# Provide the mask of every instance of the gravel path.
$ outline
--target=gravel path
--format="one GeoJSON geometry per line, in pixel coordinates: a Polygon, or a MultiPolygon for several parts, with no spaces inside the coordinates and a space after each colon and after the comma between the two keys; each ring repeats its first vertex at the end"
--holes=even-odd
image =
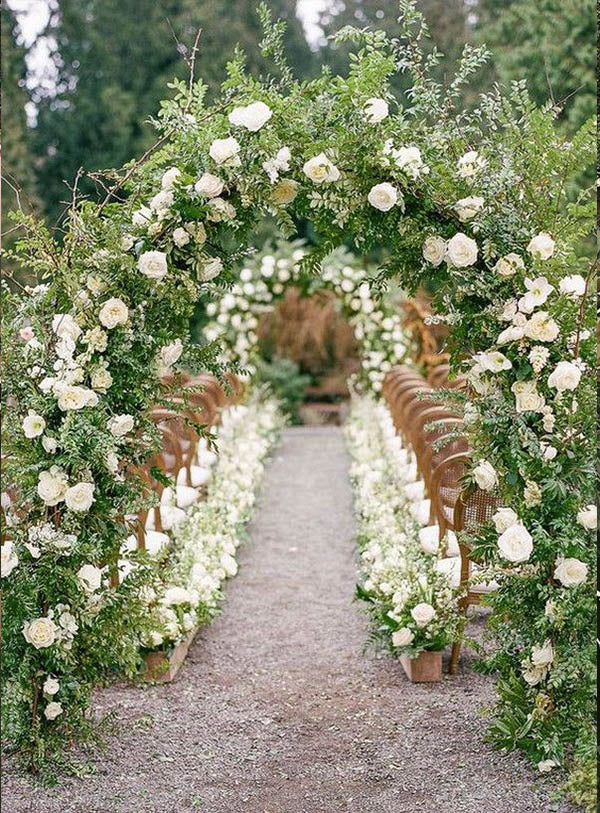
{"type": "Polygon", "coordinates": [[[241,553],[241,572],[228,586],[223,616],[199,634],[175,683],[143,689],[119,686],[97,693],[97,710],[115,712],[119,726],[97,764],[97,774],[83,780],[67,779],[51,791],[36,788],[5,765],[3,813],[334,813],[339,810],[354,813],[519,813],[574,810],[567,805],[548,802],[550,788],[514,755],[498,756],[481,740],[486,727],[479,710],[493,697],[489,679],[474,674],[466,657],[460,676],[432,685],[410,685],[397,662],[362,650],[367,636],[367,619],[352,599],[356,570],[351,491],[347,475],[348,461],[339,427],[302,427],[288,430],[268,472],[263,500],[251,529],[252,542],[241,553]]]}

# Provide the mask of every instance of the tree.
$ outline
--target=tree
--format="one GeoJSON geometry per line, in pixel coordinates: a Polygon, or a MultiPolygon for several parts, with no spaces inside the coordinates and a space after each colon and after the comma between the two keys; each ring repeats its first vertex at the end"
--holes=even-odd
{"type": "Polygon", "coordinates": [[[573,131],[594,114],[596,93],[596,25],[593,0],[480,0],[477,9],[476,38],[487,43],[493,54],[490,67],[494,78],[504,82],[525,77],[534,100],[543,106],[549,99],[558,102],[565,100],[563,118],[566,130],[573,131]]]}
{"type": "MultiPolygon", "coordinates": [[[[72,179],[81,165],[87,170],[119,166],[144,152],[154,138],[154,130],[147,120],[158,108],[169,80],[187,75],[188,67],[183,55],[189,53],[199,27],[202,31],[195,72],[209,86],[209,96],[213,96],[225,76],[226,63],[237,42],[248,51],[248,69],[255,74],[267,71],[271,66],[255,48],[262,34],[254,0],[201,2],[194,0],[137,0],[126,4],[119,0],[59,0],[59,12],[50,23],[56,43],[57,93],[40,100],[35,138],[36,151],[41,160],[38,171],[39,186],[43,189],[46,213],[54,221],[62,211],[61,201],[69,198],[63,179],[72,179]]],[[[295,3],[290,0],[277,0],[271,3],[274,15],[288,20],[286,46],[292,62],[303,76],[309,71],[313,59],[294,11],[295,3]]],[[[92,186],[83,181],[83,191],[92,192],[92,186]]]]}

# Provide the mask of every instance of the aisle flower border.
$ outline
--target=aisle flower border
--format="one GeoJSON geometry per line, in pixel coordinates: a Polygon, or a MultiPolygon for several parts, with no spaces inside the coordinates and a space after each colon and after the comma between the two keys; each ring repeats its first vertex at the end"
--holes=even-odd
{"type": "MultiPolygon", "coordinates": [[[[593,229],[593,199],[587,192],[568,202],[572,184],[593,161],[595,142],[591,121],[566,143],[554,127],[554,111],[534,108],[522,83],[482,96],[474,112],[457,112],[461,90],[486,58],[485,49],[468,46],[449,86],[437,84],[430,72],[435,56],[425,56],[426,25],[413,0],[400,0],[399,37],[390,41],[383,32],[344,28],[336,38],[358,48],[348,76],[296,83],[283,57],[282,32],[263,6],[264,50],[277,64],[281,78],[263,84],[245,74],[242,55],[232,61],[219,103],[206,109],[202,83],[174,83],[175,98],[161,106],[157,147],[125,170],[99,206],[73,199],[63,243],[57,244],[43,227],[23,214],[19,219],[27,235],[16,251],[22,262],[40,276],[43,285],[5,298],[6,383],[12,408],[4,425],[9,451],[8,481],[19,483],[31,523],[41,526],[52,516],[55,533],[76,538],[68,562],[53,552],[53,574],[30,550],[18,512],[11,516],[13,545],[3,552],[6,643],[2,655],[20,690],[15,738],[37,768],[81,722],[91,687],[104,674],[132,667],[132,648],[118,603],[134,615],[139,609],[136,595],[107,591],[95,624],[85,625],[80,592],[92,583],[76,576],[81,566],[115,562],[127,530],[119,518],[144,506],[145,492],[123,472],[155,450],[159,439],[146,418],[149,407],[163,399],[158,377],[173,363],[213,364],[215,347],[189,349],[186,324],[198,297],[226,289],[258,217],[274,215],[285,237],[293,233],[293,217],[311,219],[321,242],[302,262],[305,269],[316,273],[322,260],[351,233],[358,251],[385,244],[389,254],[379,279],[397,276],[408,294],[424,283],[433,291],[436,311],[450,323],[451,365],[460,369],[466,347],[476,363],[472,386],[485,385],[468,406],[476,461],[473,474],[480,484],[494,483],[533,541],[531,558],[514,566],[514,576],[494,595],[495,618],[511,619],[512,626],[494,627],[496,652],[489,663],[501,674],[495,736],[502,747],[521,747],[543,767],[569,760],[577,743],[576,759],[589,763],[593,738],[591,719],[595,558],[591,556],[594,487],[593,400],[594,312],[591,296],[596,264],[579,274],[585,255],[580,246],[593,229]],[[66,642],[76,627],[77,657],[63,655],[61,665],[79,686],[65,712],[52,720],[43,718],[44,674],[58,668],[57,630],[66,642]],[[408,109],[395,104],[388,78],[399,69],[412,77],[408,109]],[[528,683],[523,660],[537,658],[533,646],[545,652],[543,690],[528,683]],[[515,298],[518,317],[498,351],[498,323],[506,303],[515,298]],[[525,350],[532,337],[550,351],[543,381],[525,350]],[[535,410],[559,392],[560,404],[543,424],[535,410]],[[68,597],[68,608],[58,611],[59,595],[68,597]]],[[[501,556],[497,541],[485,528],[477,541],[489,560],[501,556]]]]}

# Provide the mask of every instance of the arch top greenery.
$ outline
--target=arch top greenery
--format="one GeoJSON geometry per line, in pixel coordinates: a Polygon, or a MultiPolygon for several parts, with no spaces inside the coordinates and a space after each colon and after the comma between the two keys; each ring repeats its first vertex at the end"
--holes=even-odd
{"type": "Polygon", "coordinates": [[[284,60],[280,26],[261,8],[265,31],[262,45],[279,66],[280,76],[258,80],[245,74],[242,54],[233,56],[219,102],[205,107],[203,82],[175,83],[156,120],[160,135],[156,148],[121,172],[94,176],[106,197],[99,203],[74,198],[60,243],[32,217],[17,215],[25,235],[16,251],[21,265],[41,280],[37,287],[7,291],[4,310],[5,384],[11,408],[5,421],[8,482],[18,483],[28,515],[12,514],[11,545],[3,548],[4,661],[14,699],[10,712],[13,737],[38,766],[81,721],[92,686],[110,671],[134,669],[144,607],[135,588],[103,586],[92,603],[75,576],[81,567],[115,562],[127,530],[123,517],[137,512],[147,498],[140,482],[126,473],[155,450],[159,439],[146,414],[152,404],[169,401],[160,376],[178,364],[218,370],[216,343],[193,347],[188,340],[188,321],[197,300],[221,298],[233,282],[259,218],[275,216],[284,237],[293,235],[298,217],[313,222],[318,241],[302,260],[304,270],[318,275],[323,257],[347,241],[363,254],[377,246],[386,257],[372,285],[381,286],[393,276],[408,293],[423,285],[431,291],[437,312],[451,327],[452,365],[469,373],[473,394],[467,407],[475,456],[473,475],[481,487],[498,487],[508,511],[476,541],[500,580],[491,627],[496,635],[492,664],[500,675],[495,737],[503,746],[524,748],[535,761],[561,764],[575,754],[581,765],[593,754],[590,723],[593,603],[591,541],[593,486],[593,386],[588,371],[594,363],[592,285],[595,268],[586,251],[594,220],[591,190],[573,191],[593,160],[594,139],[591,121],[566,143],[554,127],[555,110],[535,108],[521,82],[505,93],[496,87],[470,111],[462,110],[461,93],[486,58],[485,49],[467,46],[455,77],[444,88],[430,77],[436,49],[425,52],[427,27],[411,0],[401,0],[397,40],[376,31],[342,30],[337,39],[355,43],[347,77],[324,75],[310,82],[295,82],[284,60]],[[36,560],[27,547],[30,527],[40,525],[75,539],[67,556],[51,546],[36,560]],[[63,714],[54,721],[43,718],[43,683],[48,673],[61,678],[63,714]],[[58,604],[75,617],[78,632],[66,650],[53,620],[58,604]],[[392,96],[388,80],[398,70],[410,75],[412,86],[401,103],[392,96]]]}

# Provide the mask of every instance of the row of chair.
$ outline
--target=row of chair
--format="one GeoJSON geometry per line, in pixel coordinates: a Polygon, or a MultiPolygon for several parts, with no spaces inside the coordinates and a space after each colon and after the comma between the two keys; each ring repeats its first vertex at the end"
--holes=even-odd
{"type": "MultiPolygon", "coordinates": [[[[419,476],[425,485],[429,508],[429,521],[421,532],[421,542],[424,548],[432,551],[441,549],[440,570],[447,573],[459,591],[459,609],[466,614],[467,606],[481,603],[482,595],[495,587],[493,583],[477,583],[472,581],[477,566],[468,547],[457,532],[464,531],[474,532],[479,525],[488,521],[500,505],[496,495],[472,486],[465,488],[464,479],[470,459],[469,445],[464,433],[463,421],[457,409],[448,408],[439,397],[439,390],[468,386],[463,377],[448,378],[449,369],[446,364],[433,368],[427,380],[415,369],[405,366],[399,366],[390,371],[384,380],[382,392],[404,446],[412,450],[419,476]]],[[[458,668],[462,637],[458,637],[452,648],[450,671],[454,675],[458,668]]]]}

